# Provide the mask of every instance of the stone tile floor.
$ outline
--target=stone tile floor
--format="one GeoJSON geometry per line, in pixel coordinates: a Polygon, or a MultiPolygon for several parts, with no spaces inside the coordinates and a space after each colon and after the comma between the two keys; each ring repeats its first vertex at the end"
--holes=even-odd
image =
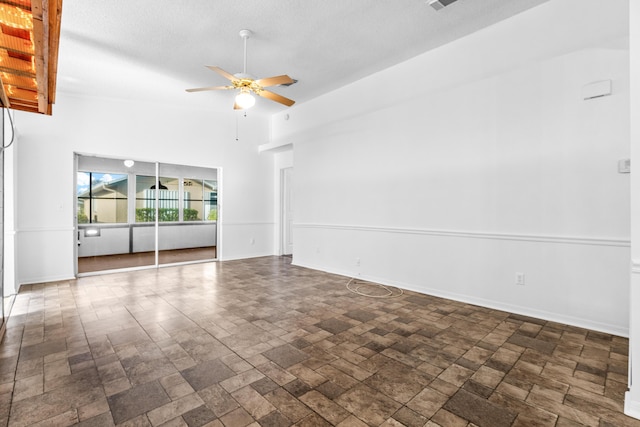
{"type": "Polygon", "coordinates": [[[357,295],[345,289],[348,278],[292,266],[287,257],[269,257],[246,260],[199,264],[90,277],[52,283],[24,286],[16,299],[0,351],[0,425],[171,426],[469,426],[490,427],[513,426],[640,426],[640,421],[622,415],[623,394],[626,390],[628,339],[409,292],[395,299],[376,299],[357,295]]]}

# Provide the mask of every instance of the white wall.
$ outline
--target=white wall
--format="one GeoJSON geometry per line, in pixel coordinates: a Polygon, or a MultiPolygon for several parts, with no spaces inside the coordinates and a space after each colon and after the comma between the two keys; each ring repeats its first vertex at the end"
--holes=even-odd
{"type": "Polygon", "coordinates": [[[273,117],[271,147],[293,142],[295,155],[295,264],[369,279],[414,290],[623,335],[628,334],[629,256],[629,175],[617,173],[617,160],[629,157],[627,1],[615,0],[605,10],[597,0],[552,1],[487,29],[304,104],[273,117]],[[605,79],[613,80],[614,95],[589,101],[580,99],[584,84],[605,79]],[[525,273],[525,286],[515,286],[515,272],[525,273]]]}
{"type": "MultiPolygon", "coordinates": [[[[80,228],[78,239],[78,250],[77,255],[81,257],[126,254],[130,252],[151,252],[155,251],[156,233],[155,225],[153,223],[130,228],[130,224],[122,224],[118,226],[112,226],[100,227],[100,235],[85,237],[84,231],[85,227],[80,228]]],[[[170,250],[190,248],[202,248],[216,245],[217,239],[217,222],[200,222],[195,224],[160,224],[158,232],[158,244],[159,250],[170,250]]]]}
{"type": "Polygon", "coordinates": [[[22,113],[17,113],[16,124],[21,138],[16,146],[18,161],[18,185],[17,198],[18,282],[22,284],[62,279],[73,277],[74,262],[73,247],[75,243],[73,224],[74,188],[74,152],[111,157],[220,168],[220,259],[230,259],[272,254],[274,229],[273,190],[270,179],[273,173],[272,157],[258,153],[258,145],[268,134],[268,118],[252,112],[238,120],[240,140],[236,141],[236,112],[215,113],[204,108],[191,108],[159,103],[78,97],[59,93],[52,117],[22,113]]]}
{"type": "Polygon", "coordinates": [[[630,121],[630,133],[631,161],[635,168],[631,176],[631,244],[632,260],[631,289],[629,301],[630,311],[629,374],[629,390],[625,397],[625,413],[629,415],[640,419],[640,176],[638,166],[640,162],[640,123],[637,119],[640,115],[640,3],[636,1],[630,1],[629,7],[630,27],[630,112],[629,117],[634,119],[630,121]]]}

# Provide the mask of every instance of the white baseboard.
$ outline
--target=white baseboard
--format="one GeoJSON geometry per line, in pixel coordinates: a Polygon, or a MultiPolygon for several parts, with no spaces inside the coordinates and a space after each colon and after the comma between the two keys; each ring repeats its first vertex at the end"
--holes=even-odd
{"type": "Polygon", "coordinates": [[[75,276],[60,275],[62,276],[44,276],[40,278],[29,278],[21,281],[21,282],[18,286],[18,291],[24,285],[40,284],[45,283],[56,282],[70,280],[75,280],[75,276]]]}
{"type": "Polygon", "coordinates": [[[625,394],[624,408],[624,412],[627,416],[635,418],[640,420],[640,401],[635,401],[631,400],[631,394],[628,390],[625,394]]]}
{"type": "Polygon", "coordinates": [[[271,256],[275,256],[274,253],[270,252],[266,252],[262,253],[241,254],[237,254],[230,256],[223,256],[219,257],[218,261],[230,261],[246,259],[257,258],[271,256]]]}
{"type": "Polygon", "coordinates": [[[358,275],[353,272],[347,271],[329,270],[325,268],[297,262],[295,255],[292,264],[298,266],[345,276],[349,278],[353,277],[372,282],[433,296],[507,312],[554,322],[578,327],[610,334],[622,337],[628,338],[629,334],[629,329],[615,325],[597,322],[591,320],[569,316],[565,316],[560,314],[494,301],[467,295],[445,292],[441,290],[428,288],[418,288],[410,284],[377,277],[362,275],[358,275]]]}

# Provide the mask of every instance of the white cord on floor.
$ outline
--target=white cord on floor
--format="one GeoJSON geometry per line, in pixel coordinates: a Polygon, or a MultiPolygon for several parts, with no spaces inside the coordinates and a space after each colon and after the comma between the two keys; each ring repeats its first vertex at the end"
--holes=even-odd
{"type": "Polygon", "coordinates": [[[374,298],[395,298],[403,295],[403,290],[397,288],[386,286],[381,284],[366,282],[360,283],[359,286],[356,282],[356,278],[351,278],[346,286],[348,290],[358,295],[374,298]],[[384,290],[387,293],[383,295],[376,295],[365,293],[359,290],[364,287],[372,287],[384,290]],[[352,283],[356,285],[356,287],[352,287],[352,283]]]}

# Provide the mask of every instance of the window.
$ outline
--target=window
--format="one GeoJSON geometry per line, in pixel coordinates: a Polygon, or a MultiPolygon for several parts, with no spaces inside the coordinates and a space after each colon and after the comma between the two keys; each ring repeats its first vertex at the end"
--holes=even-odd
{"type": "Polygon", "coordinates": [[[203,213],[203,189],[202,180],[185,178],[183,181],[184,193],[184,212],[183,210],[184,221],[202,221],[203,213]]]}
{"type": "Polygon", "coordinates": [[[205,180],[203,185],[204,189],[204,216],[205,220],[210,221],[217,221],[218,217],[217,194],[217,181],[209,180],[205,180]]]}
{"type": "Polygon", "coordinates": [[[155,191],[148,191],[156,185],[156,181],[155,176],[144,176],[138,175],[136,178],[136,197],[135,222],[155,222],[155,191]]]}
{"type": "Polygon", "coordinates": [[[160,177],[156,183],[154,176],[142,176],[140,175],[136,177],[136,222],[155,222],[156,194],[157,191],[159,222],[173,222],[180,221],[180,215],[179,208],[180,204],[179,189],[179,179],[170,177],[160,177]]]}
{"type": "Polygon", "coordinates": [[[128,184],[128,178],[126,174],[114,174],[98,172],[77,172],[77,189],[76,189],[78,209],[78,223],[126,223],[128,204],[127,200],[128,184]]]}
{"type": "MultiPolygon", "coordinates": [[[[157,195],[159,222],[198,222],[217,221],[217,181],[187,178],[182,179],[173,177],[161,176],[157,181],[155,176],[145,175],[135,175],[135,223],[156,222],[156,192],[157,195]]],[[[120,174],[82,171],[77,173],[77,185],[78,223],[128,223],[128,174],[120,174]]]]}
{"type": "Polygon", "coordinates": [[[183,180],[184,194],[184,221],[217,221],[217,181],[207,180],[186,178],[183,180]]]}

